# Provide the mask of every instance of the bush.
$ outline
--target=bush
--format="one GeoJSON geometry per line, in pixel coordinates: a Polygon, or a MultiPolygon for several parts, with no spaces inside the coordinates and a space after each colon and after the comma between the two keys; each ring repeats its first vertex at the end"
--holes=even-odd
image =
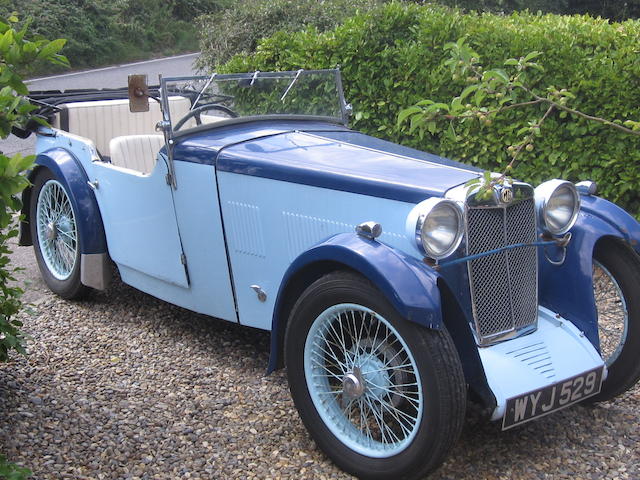
{"type": "MultiPolygon", "coordinates": [[[[18,18],[11,16],[6,20],[0,18],[0,139],[6,139],[14,127],[23,128],[32,121],[45,122],[31,113],[37,108],[21,96],[29,93],[20,73],[27,71],[36,60],[58,64],[62,66],[68,65],[67,59],[58,53],[64,45],[65,40],[60,39],[50,42],[43,39],[33,39],[28,31],[28,26],[19,27],[18,18]]],[[[25,354],[23,343],[24,338],[19,329],[22,325],[15,317],[22,307],[20,298],[23,292],[20,288],[15,286],[14,274],[16,269],[10,265],[8,241],[18,234],[15,219],[21,209],[21,201],[17,196],[29,183],[24,172],[33,165],[34,156],[23,157],[19,154],[9,157],[0,152],[0,362],[6,362],[12,350],[25,354]]]]}
{"type": "Polygon", "coordinates": [[[502,12],[509,13],[526,10],[533,12],[540,11],[544,13],[569,14],[588,14],[595,17],[602,17],[617,21],[640,17],[640,0],[437,0],[441,4],[471,10],[487,12],[502,12]]]}
{"type": "Polygon", "coordinates": [[[256,1],[244,0],[218,14],[203,15],[198,20],[201,33],[200,44],[202,54],[198,61],[199,67],[206,70],[214,70],[219,63],[226,61],[234,54],[254,52],[259,40],[280,30],[288,32],[300,31],[306,27],[314,26],[321,32],[335,27],[344,19],[360,11],[366,11],[382,3],[383,0],[260,0],[256,1]]]}
{"type": "MultiPolygon", "coordinates": [[[[508,16],[466,13],[440,6],[391,3],[350,19],[332,31],[320,34],[312,28],[295,34],[278,33],[260,43],[254,55],[233,57],[220,71],[285,70],[341,67],[346,94],[355,111],[352,126],[365,132],[445,156],[463,160],[487,169],[500,170],[508,161],[506,147],[517,141],[517,126],[542,115],[539,106],[507,112],[489,127],[471,123],[455,126],[456,136],[440,131],[422,137],[410,134],[408,125],[396,125],[399,111],[425,98],[448,102],[465,87],[465,78],[452,82],[451,72],[443,63],[447,55],[443,45],[465,36],[467,44],[479,53],[486,68],[501,67],[505,58],[516,58],[534,51],[542,51],[545,71],[533,79],[534,87],[552,85],[570,90],[576,97],[571,107],[586,113],[608,118],[640,120],[640,91],[637,87],[640,65],[637,59],[637,46],[640,41],[640,21],[613,23],[585,16],[565,16],[516,13],[508,16]]],[[[534,151],[517,166],[513,176],[535,183],[555,176],[574,180],[590,178],[600,183],[600,193],[636,214],[640,214],[640,140],[606,126],[590,124],[583,120],[555,114],[546,121],[534,151]]]]}
{"type": "MultiPolygon", "coordinates": [[[[27,86],[23,83],[21,74],[37,61],[50,62],[64,66],[68,65],[67,59],[58,53],[64,45],[65,41],[60,39],[50,42],[42,38],[34,39],[28,30],[28,26],[19,27],[19,19],[10,15],[7,19],[0,18],[0,138],[7,139],[13,127],[23,127],[31,121],[44,122],[33,114],[35,107],[20,95],[28,94],[27,86]]],[[[8,240],[18,234],[15,220],[21,209],[21,202],[17,196],[29,183],[24,172],[32,166],[35,156],[23,157],[19,155],[8,157],[0,152],[0,362],[8,361],[10,352],[15,351],[25,355],[24,336],[19,329],[22,325],[15,317],[22,307],[21,296],[23,292],[15,283],[14,273],[16,269],[10,265],[8,240]]],[[[25,480],[32,474],[28,469],[15,465],[0,454],[0,478],[11,480],[25,480]]]]}
{"type": "MultiPolygon", "coordinates": [[[[6,16],[15,10],[21,18],[32,18],[31,32],[50,38],[65,37],[69,39],[64,51],[65,55],[72,59],[74,67],[88,67],[145,58],[159,54],[171,54],[197,50],[198,42],[195,18],[205,13],[215,12],[227,5],[232,0],[169,0],[161,2],[154,0],[0,0],[0,15],[6,16]]],[[[41,64],[40,73],[51,69],[49,64],[44,69],[41,64]]]]}
{"type": "Polygon", "coordinates": [[[468,11],[475,10],[475,11],[501,13],[499,12],[510,13],[517,11],[528,10],[534,12],[541,11],[545,13],[567,13],[569,8],[569,0],[438,0],[438,3],[452,7],[458,7],[468,11]]]}

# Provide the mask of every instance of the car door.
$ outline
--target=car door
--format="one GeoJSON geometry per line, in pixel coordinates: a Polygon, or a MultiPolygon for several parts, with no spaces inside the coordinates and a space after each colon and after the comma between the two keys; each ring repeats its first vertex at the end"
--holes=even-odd
{"type": "Polygon", "coordinates": [[[104,222],[110,256],[119,267],[123,266],[152,277],[185,288],[190,286],[184,262],[184,256],[176,219],[171,186],[167,184],[168,164],[165,155],[160,153],[154,167],[147,173],[105,162],[94,162],[92,182],[104,222]]]}

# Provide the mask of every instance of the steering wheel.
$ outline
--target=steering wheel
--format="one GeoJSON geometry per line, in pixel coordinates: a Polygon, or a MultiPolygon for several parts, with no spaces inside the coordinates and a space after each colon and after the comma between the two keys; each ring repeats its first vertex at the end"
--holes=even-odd
{"type": "Polygon", "coordinates": [[[175,132],[180,129],[188,120],[195,117],[196,122],[197,126],[202,124],[200,114],[205,111],[215,110],[220,111],[226,113],[229,117],[233,118],[237,118],[239,115],[229,108],[222,105],[216,104],[206,104],[198,107],[190,111],[175,124],[173,128],[175,132]]]}

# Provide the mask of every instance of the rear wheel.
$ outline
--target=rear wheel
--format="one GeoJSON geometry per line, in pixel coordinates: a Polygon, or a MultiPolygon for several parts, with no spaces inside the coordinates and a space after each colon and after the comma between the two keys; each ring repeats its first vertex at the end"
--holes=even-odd
{"type": "Polygon", "coordinates": [[[593,270],[593,285],[598,317],[598,329],[601,353],[609,371],[608,377],[603,383],[601,394],[594,397],[595,401],[607,400],[617,396],[634,386],[640,377],[640,258],[628,247],[613,240],[598,245],[594,253],[593,270]]]}
{"type": "Polygon", "coordinates": [[[43,278],[48,287],[55,293],[66,299],[78,298],[87,293],[89,289],[80,282],[80,239],[76,221],[76,214],[73,209],[69,196],[64,187],[49,170],[43,169],[36,176],[31,196],[30,211],[30,225],[35,254],[43,278]]]}
{"type": "Polygon", "coordinates": [[[451,338],[445,330],[428,330],[404,320],[377,290],[365,279],[355,274],[342,272],[328,275],[312,284],[302,295],[292,310],[285,338],[285,356],[291,393],[305,425],[319,446],[341,468],[361,478],[419,478],[438,467],[459,435],[465,412],[466,391],[460,362],[451,338]]]}

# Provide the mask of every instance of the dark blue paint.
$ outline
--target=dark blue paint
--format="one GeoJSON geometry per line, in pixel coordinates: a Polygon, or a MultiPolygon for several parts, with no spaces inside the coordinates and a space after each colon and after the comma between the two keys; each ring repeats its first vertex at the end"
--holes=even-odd
{"type": "Polygon", "coordinates": [[[609,224],[615,230],[619,231],[621,238],[628,242],[637,253],[640,253],[640,223],[632,216],[624,210],[615,204],[597,196],[581,196],[581,210],[592,217],[597,218],[609,224]]]}
{"type": "Polygon", "coordinates": [[[377,241],[365,239],[353,233],[346,233],[336,235],[304,252],[290,265],[285,274],[279,290],[275,305],[271,334],[271,353],[269,367],[269,372],[274,370],[278,362],[278,346],[279,330],[287,321],[278,315],[285,299],[284,295],[289,281],[294,274],[309,265],[317,262],[328,261],[339,263],[359,272],[376,286],[389,301],[403,318],[429,328],[440,329],[442,318],[440,292],[437,285],[438,273],[418,260],[377,241]]]}
{"type": "MultiPolygon", "coordinates": [[[[539,285],[540,304],[569,320],[581,330],[595,347],[599,349],[597,315],[592,285],[592,260],[594,248],[598,240],[606,236],[619,238],[627,242],[637,251],[640,241],[640,225],[626,212],[612,203],[598,197],[590,196],[581,197],[582,207],[575,226],[571,230],[572,236],[564,263],[560,266],[555,266],[546,260],[543,251],[539,258],[540,268],[539,285]]],[[[546,249],[551,259],[558,259],[561,253],[559,248],[551,247],[546,249]]]]}
{"type": "Polygon", "coordinates": [[[248,141],[225,148],[218,155],[217,170],[278,180],[413,203],[417,203],[432,196],[441,196],[450,188],[476,177],[477,173],[416,159],[342,143],[326,138],[301,132],[291,132],[248,141]]]}
{"type": "Polygon", "coordinates": [[[262,120],[215,128],[194,134],[176,138],[173,152],[174,160],[211,165],[214,165],[218,152],[222,149],[229,146],[258,138],[271,136],[294,131],[311,131],[315,132],[332,131],[349,131],[346,127],[330,123],[313,121],[286,121],[262,120]]]}
{"type": "Polygon", "coordinates": [[[474,172],[482,172],[481,169],[452,160],[432,154],[384,140],[366,135],[360,132],[347,130],[341,131],[330,131],[316,133],[320,136],[342,142],[404,156],[440,164],[442,165],[460,168],[474,172]]]}
{"type": "Polygon", "coordinates": [[[76,220],[80,238],[80,250],[82,254],[92,254],[107,253],[106,239],[102,220],[99,208],[93,192],[87,183],[88,178],[79,161],[69,152],[61,148],[55,148],[38,155],[35,163],[40,166],[48,168],[63,185],[69,194],[74,211],[77,216],[76,220]]]}
{"type": "Polygon", "coordinates": [[[216,165],[218,170],[279,180],[415,203],[431,196],[442,196],[447,189],[465,182],[477,175],[478,170],[446,159],[364,135],[335,124],[316,121],[261,120],[215,128],[177,138],[173,151],[174,160],[216,165]]]}

